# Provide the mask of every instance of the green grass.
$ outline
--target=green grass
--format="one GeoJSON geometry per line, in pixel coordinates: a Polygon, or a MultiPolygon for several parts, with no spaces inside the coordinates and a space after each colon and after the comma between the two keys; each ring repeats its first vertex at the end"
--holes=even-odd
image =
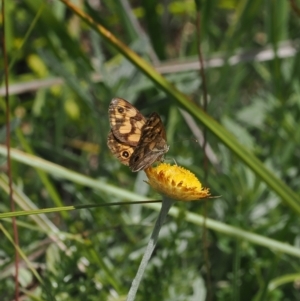
{"type": "MultiPolygon", "coordinates": [[[[219,199],[208,200],[204,210],[203,202],[178,203],[172,208],[158,240],[158,244],[139,288],[136,300],[205,300],[206,291],[210,291],[214,300],[296,300],[300,298],[296,285],[299,274],[299,245],[300,183],[299,172],[300,117],[299,53],[293,50],[299,34],[299,17],[288,1],[202,1],[201,6],[201,45],[204,57],[212,63],[221,62],[206,69],[209,102],[206,114],[202,109],[202,81],[197,69],[196,6],[194,1],[171,1],[165,8],[161,2],[148,0],[135,2],[115,1],[88,2],[72,10],[62,1],[25,0],[19,3],[7,1],[6,38],[10,62],[11,114],[12,173],[17,211],[51,208],[46,215],[19,216],[17,220],[22,256],[32,264],[21,265],[20,282],[28,300],[125,300],[161,206],[155,204],[96,207],[111,202],[162,199],[144,181],[145,175],[133,173],[109,154],[106,142],[109,125],[107,111],[112,98],[117,96],[129,100],[146,116],[154,111],[159,113],[166,127],[170,149],[166,160],[190,169],[219,199]],[[205,167],[203,150],[195,137],[198,131],[207,131],[207,156],[210,163],[205,167]],[[206,235],[203,235],[203,214],[207,214],[206,235]],[[55,85],[43,84],[48,79],[57,80],[55,85]],[[282,48],[291,51],[289,56],[282,55],[282,48]],[[79,209],[65,212],[61,206],[79,209]],[[191,114],[184,118],[179,108],[191,114]],[[34,273],[39,273],[42,280],[36,280],[34,273]],[[95,208],[90,210],[87,205],[95,203],[95,208]],[[194,118],[194,126],[186,118],[194,118]],[[261,57],[263,49],[268,56],[261,57]]],[[[11,223],[8,218],[1,221],[2,241],[0,248],[0,300],[11,300],[14,292],[13,270],[14,254],[11,223]]],[[[5,147],[0,146],[0,157],[3,173],[0,177],[1,197],[1,214],[10,212],[7,190],[5,147]]],[[[1,137],[4,142],[5,118],[1,114],[1,137]]],[[[1,89],[1,105],[4,110],[3,94],[1,89]]]]}

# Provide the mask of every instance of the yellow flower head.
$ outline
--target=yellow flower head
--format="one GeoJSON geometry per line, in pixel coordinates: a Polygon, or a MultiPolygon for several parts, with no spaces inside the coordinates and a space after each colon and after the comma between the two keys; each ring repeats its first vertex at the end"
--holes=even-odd
{"type": "Polygon", "coordinates": [[[187,201],[198,200],[204,198],[208,198],[210,195],[208,188],[203,188],[201,184],[194,174],[187,170],[182,167],[175,165],[171,166],[170,164],[163,163],[156,167],[150,167],[144,170],[149,180],[149,185],[155,190],[175,200],[187,201]]]}

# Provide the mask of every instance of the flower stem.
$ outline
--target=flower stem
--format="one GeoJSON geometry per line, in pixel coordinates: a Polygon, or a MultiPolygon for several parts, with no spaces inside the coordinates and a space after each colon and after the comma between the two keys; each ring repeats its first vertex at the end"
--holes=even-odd
{"type": "Polygon", "coordinates": [[[164,196],[161,209],[158,218],[156,222],[152,233],[145,252],[137,272],[135,277],[133,281],[127,297],[127,301],[134,301],[140,283],[146,268],[157,243],[159,233],[161,228],[170,209],[174,202],[174,201],[165,197],[164,196]]]}

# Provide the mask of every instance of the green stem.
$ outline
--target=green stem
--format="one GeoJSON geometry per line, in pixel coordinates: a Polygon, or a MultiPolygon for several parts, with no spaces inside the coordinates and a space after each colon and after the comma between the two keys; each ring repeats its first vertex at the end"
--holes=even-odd
{"type": "Polygon", "coordinates": [[[158,240],[158,236],[167,215],[170,209],[174,202],[174,201],[164,197],[163,199],[162,206],[160,212],[149,241],[145,252],[139,267],[136,275],[133,281],[127,297],[127,301],[131,301],[135,300],[135,297],[140,283],[144,273],[155,247],[158,240]]]}

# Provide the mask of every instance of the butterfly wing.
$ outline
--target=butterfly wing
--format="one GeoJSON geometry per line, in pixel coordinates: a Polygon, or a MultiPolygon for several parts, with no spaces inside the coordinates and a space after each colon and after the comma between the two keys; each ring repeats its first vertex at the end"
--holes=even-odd
{"type": "Polygon", "coordinates": [[[142,130],[140,140],[138,144],[134,150],[129,160],[129,165],[130,169],[134,172],[142,170],[147,168],[157,161],[161,160],[164,154],[169,150],[169,146],[167,145],[165,128],[158,114],[156,113],[152,113],[147,120],[145,125],[142,130]]]}
{"type": "Polygon", "coordinates": [[[135,107],[125,100],[121,98],[114,98],[111,102],[109,106],[109,118],[110,122],[111,130],[114,136],[122,143],[132,146],[137,146],[141,137],[142,128],[146,123],[146,119],[135,107]]]}
{"type": "Polygon", "coordinates": [[[112,132],[111,130],[108,135],[107,144],[112,154],[123,164],[128,166],[129,164],[129,160],[131,156],[134,151],[134,147],[131,146],[123,143],[116,138],[112,132]]]}

